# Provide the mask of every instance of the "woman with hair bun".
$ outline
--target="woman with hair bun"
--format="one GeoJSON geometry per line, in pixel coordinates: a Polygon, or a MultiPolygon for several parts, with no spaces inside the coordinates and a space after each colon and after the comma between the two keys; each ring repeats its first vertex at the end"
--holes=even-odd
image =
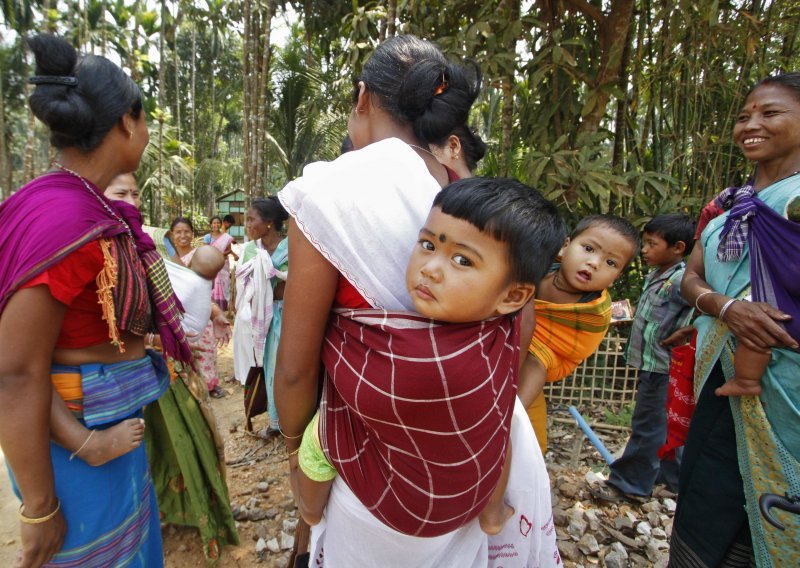
{"type": "MultiPolygon", "coordinates": [[[[408,35],[394,37],[378,45],[356,81],[348,129],[354,150],[329,163],[311,164],[278,194],[293,220],[288,232],[292,276],[287,282],[275,384],[281,431],[286,440],[293,493],[302,514],[312,523],[310,566],[445,566],[482,567],[509,564],[508,557],[515,556],[515,566],[555,566],[559,558],[554,539],[547,472],[524,409],[518,404],[511,423],[514,452],[506,496],[516,515],[497,536],[488,537],[481,529],[476,515],[456,528],[441,529],[441,525],[421,518],[419,530],[403,533],[379,519],[376,510],[382,503],[367,503],[345,479],[361,476],[360,484],[374,486],[379,475],[362,466],[361,452],[370,452],[370,435],[380,443],[378,431],[364,437],[364,415],[386,417],[386,427],[396,427],[392,405],[404,403],[386,392],[376,393],[369,408],[355,408],[340,388],[321,359],[359,370],[367,355],[343,349],[338,357],[331,352],[331,311],[377,308],[394,311],[414,309],[405,284],[405,272],[412,248],[436,194],[459,176],[438,161],[428,147],[442,144],[458,125],[464,125],[481,84],[479,69],[450,63],[432,43],[408,35]],[[300,443],[304,433],[318,437],[328,462],[336,464],[337,472],[321,520],[313,515],[322,507],[299,464],[300,443]],[[319,371],[324,371],[318,427],[308,429],[316,410],[319,371]],[[515,456],[533,455],[529,463],[515,456]]],[[[420,476],[425,478],[428,462],[419,454],[420,476]]],[[[422,495],[429,486],[424,481],[419,485],[422,495]]],[[[391,481],[384,494],[394,495],[391,481]]],[[[409,432],[410,443],[422,442],[409,432]]],[[[365,382],[363,392],[373,392],[365,382]]]]}
{"type": "Polygon", "coordinates": [[[0,251],[0,441],[20,500],[21,542],[20,565],[121,566],[163,566],[159,516],[143,442],[104,464],[89,465],[92,446],[120,424],[140,421],[143,406],[158,399],[170,382],[164,358],[145,348],[144,335],[159,332],[165,352],[177,360],[191,362],[191,354],[180,326],[180,314],[162,261],[151,239],[143,232],[139,210],[124,201],[109,201],[102,193],[116,176],[136,170],[149,137],[139,87],[116,65],[101,56],[79,56],[68,42],[52,35],[39,35],[28,41],[36,60],[36,75],[28,80],[36,86],[28,101],[34,114],[49,128],[51,144],[59,151],[51,168],[0,205],[0,222],[8,224],[25,218],[24,228],[8,235],[0,251]]]}

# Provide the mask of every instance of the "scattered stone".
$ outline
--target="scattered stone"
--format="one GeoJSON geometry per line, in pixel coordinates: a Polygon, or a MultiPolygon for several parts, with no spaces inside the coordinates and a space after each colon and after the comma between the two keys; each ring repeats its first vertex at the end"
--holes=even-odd
{"type": "Polygon", "coordinates": [[[246,503],[246,508],[251,509],[258,507],[260,503],[260,500],[254,497],[251,497],[246,503]]]}
{"type": "Polygon", "coordinates": [[[657,544],[657,541],[651,540],[645,547],[645,553],[649,561],[655,564],[663,555],[657,544]]]}
{"type": "Polygon", "coordinates": [[[252,494],[252,489],[248,488],[242,490],[239,495],[241,497],[248,496],[252,494]]]}
{"type": "Polygon", "coordinates": [[[647,520],[652,527],[657,527],[661,525],[661,519],[659,514],[655,512],[649,512],[646,516],[647,520]]]}
{"type": "Polygon", "coordinates": [[[671,536],[673,524],[673,519],[668,519],[667,521],[663,522],[663,526],[665,533],[669,536],[667,537],[671,536]]]}
{"type": "Polygon", "coordinates": [[[633,524],[637,523],[639,519],[638,518],[633,512],[629,510],[625,514],[625,515],[632,523],[633,524]]]}
{"type": "Polygon", "coordinates": [[[273,538],[266,542],[267,549],[271,552],[276,553],[280,552],[280,546],[277,539],[273,538]]]}
{"type": "Polygon", "coordinates": [[[652,532],[652,528],[650,524],[646,521],[641,521],[636,527],[636,532],[641,535],[649,536],[652,532]]]}
{"type": "Polygon", "coordinates": [[[654,512],[658,513],[661,509],[661,505],[658,500],[654,500],[643,504],[641,507],[641,510],[646,513],[654,512]]]}
{"type": "Polygon", "coordinates": [[[612,551],[617,553],[621,555],[624,559],[628,559],[628,553],[626,549],[622,543],[618,542],[612,542],[611,547],[612,551]]]}
{"type": "Polygon", "coordinates": [[[267,482],[261,482],[256,485],[256,490],[261,493],[267,492],[269,488],[269,483],[267,482]]]}
{"type": "Polygon", "coordinates": [[[248,511],[247,518],[251,521],[260,521],[268,518],[267,511],[259,507],[255,507],[248,511]]]}
{"type": "Polygon", "coordinates": [[[577,545],[580,550],[586,555],[595,554],[600,551],[599,545],[595,537],[591,533],[587,533],[582,536],[577,545]]]}
{"type": "Polygon", "coordinates": [[[284,519],[282,523],[283,530],[291,534],[296,528],[298,524],[298,519],[284,519]]]}
{"type": "Polygon", "coordinates": [[[627,568],[628,564],[627,559],[627,553],[623,558],[618,552],[612,551],[605,555],[604,560],[604,566],[607,568],[627,568]]]}
{"type": "Polygon", "coordinates": [[[255,548],[256,553],[260,555],[264,553],[265,550],[267,550],[267,543],[264,538],[258,538],[255,548]]]}
{"type": "Polygon", "coordinates": [[[654,538],[660,540],[665,540],[667,539],[667,535],[665,531],[661,528],[654,528],[652,532],[653,539],[654,538]]]}
{"type": "Polygon", "coordinates": [[[266,525],[262,524],[258,524],[255,528],[255,536],[254,538],[258,539],[262,539],[266,541],[268,534],[266,525]]]}
{"type": "Polygon", "coordinates": [[[632,530],[634,525],[630,518],[627,516],[619,516],[614,519],[614,525],[617,530],[632,530]]]}
{"type": "Polygon", "coordinates": [[[595,509],[587,509],[584,514],[585,518],[588,522],[588,526],[589,530],[594,532],[598,531],[600,525],[600,521],[598,517],[599,511],[595,509]]]}
{"type": "Polygon", "coordinates": [[[283,550],[288,550],[294,548],[294,536],[291,535],[284,531],[281,531],[280,536],[280,548],[283,550]]]}
{"type": "Polygon", "coordinates": [[[277,517],[279,513],[278,509],[274,507],[266,510],[266,518],[271,520],[277,517]]]}
{"type": "Polygon", "coordinates": [[[557,526],[563,527],[567,525],[568,521],[568,518],[565,511],[562,509],[557,507],[553,509],[553,516],[554,524],[557,526]]]}
{"type": "Polygon", "coordinates": [[[595,484],[602,483],[605,481],[605,477],[602,475],[597,473],[590,470],[585,474],[584,478],[588,486],[595,484]]]}
{"type": "Polygon", "coordinates": [[[619,542],[613,542],[609,550],[604,557],[604,565],[608,568],[627,568],[628,564],[628,553],[625,547],[619,542]]]}
{"type": "Polygon", "coordinates": [[[587,525],[584,521],[577,519],[573,518],[569,523],[567,528],[567,532],[573,539],[578,540],[583,536],[587,529],[587,525]]]}
{"type": "Polygon", "coordinates": [[[177,552],[180,553],[185,553],[188,549],[187,545],[186,544],[182,544],[177,548],[177,552]]]}
{"type": "Polygon", "coordinates": [[[229,433],[236,433],[238,429],[238,424],[236,423],[234,423],[229,426],[229,433]]]}
{"type": "Polygon", "coordinates": [[[576,543],[569,541],[560,541],[558,546],[561,556],[565,558],[574,562],[578,562],[582,559],[582,555],[576,543]]]}
{"type": "Polygon", "coordinates": [[[667,512],[672,513],[674,513],[676,509],[676,501],[670,498],[665,498],[663,501],[663,505],[667,512]]]}
{"type": "Polygon", "coordinates": [[[579,489],[577,485],[572,483],[562,483],[558,488],[562,495],[568,498],[574,498],[578,493],[579,489]]]}
{"type": "Polygon", "coordinates": [[[296,507],[293,499],[290,498],[283,503],[282,506],[285,511],[288,511],[296,509],[296,507]]]}
{"type": "Polygon", "coordinates": [[[652,568],[652,563],[648,559],[641,555],[635,553],[631,553],[629,558],[632,565],[638,568],[652,568]]]}
{"type": "Polygon", "coordinates": [[[6,546],[10,546],[12,545],[16,542],[14,538],[7,540],[5,543],[6,546]]]}

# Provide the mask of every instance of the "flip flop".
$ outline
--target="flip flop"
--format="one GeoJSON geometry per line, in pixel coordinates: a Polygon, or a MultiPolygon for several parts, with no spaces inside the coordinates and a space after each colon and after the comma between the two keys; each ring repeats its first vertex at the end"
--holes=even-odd
{"type": "Polygon", "coordinates": [[[598,483],[589,487],[589,492],[595,499],[609,503],[617,503],[626,502],[641,503],[645,501],[645,497],[622,492],[622,491],[610,484],[606,483],[598,483]]]}

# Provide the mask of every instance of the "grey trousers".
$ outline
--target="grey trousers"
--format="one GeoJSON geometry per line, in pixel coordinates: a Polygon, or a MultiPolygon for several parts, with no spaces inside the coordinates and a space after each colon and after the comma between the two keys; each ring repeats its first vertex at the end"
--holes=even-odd
{"type": "Polygon", "coordinates": [[[649,497],[655,483],[663,483],[671,491],[678,492],[678,474],[683,448],[677,448],[675,460],[658,460],[657,451],[666,442],[667,422],[666,402],[668,390],[669,376],[663,373],[640,371],[638,379],[634,410],[631,423],[632,432],[622,456],[612,463],[608,483],[625,493],[649,497]]]}

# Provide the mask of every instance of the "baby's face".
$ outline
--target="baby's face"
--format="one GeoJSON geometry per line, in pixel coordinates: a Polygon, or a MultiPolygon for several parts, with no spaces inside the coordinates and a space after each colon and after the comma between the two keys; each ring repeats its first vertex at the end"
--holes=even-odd
{"type": "Polygon", "coordinates": [[[621,234],[607,227],[598,225],[590,227],[569,241],[560,251],[562,259],[559,274],[563,288],[574,293],[583,293],[601,291],[612,285],[622,272],[634,254],[634,245],[621,234]]]}
{"type": "Polygon", "coordinates": [[[501,307],[512,286],[509,282],[510,268],[507,259],[506,245],[483,233],[470,223],[445,214],[438,207],[432,209],[419,235],[419,240],[414,248],[407,268],[406,283],[416,310],[424,316],[447,322],[466,322],[483,320],[505,311],[501,307]]]}

